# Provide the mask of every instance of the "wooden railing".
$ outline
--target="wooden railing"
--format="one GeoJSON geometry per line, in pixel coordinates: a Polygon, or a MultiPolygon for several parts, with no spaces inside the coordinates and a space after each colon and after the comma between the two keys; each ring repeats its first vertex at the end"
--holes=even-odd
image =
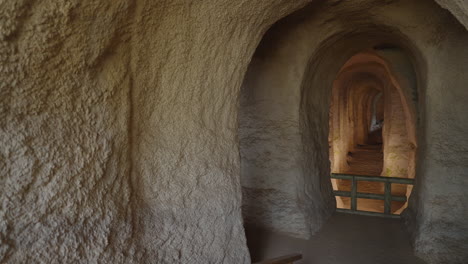
{"type": "Polygon", "coordinates": [[[337,211],[347,213],[364,215],[375,216],[380,216],[392,218],[400,218],[401,215],[391,214],[391,202],[393,201],[406,202],[407,200],[406,196],[393,196],[391,193],[391,183],[400,184],[407,184],[414,185],[414,179],[404,178],[389,177],[377,176],[369,176],[345,174],[331,174],[331,178],[336,179],[351,180],[351,191],[334,191],[335,196],[347,197],[351,197],[351,209],[344,209],[338,208],[337,211]],[[384,213],[361,211],[357,209],[357,198],[373,199],[380,200],[384,200],[384,213]],[[358,181],[382,182],[385,184],[384,189],[384,194],[362,193],[357,192],[357,185],[358,181]]]}
{"type": "Polygon", "coordinates": [[[303,259],[301,254],[290,254],[292,255],[288,255],[276,258],[263,261],[254,263],[255,264],[293,264],[293,262],[303,259]]]}

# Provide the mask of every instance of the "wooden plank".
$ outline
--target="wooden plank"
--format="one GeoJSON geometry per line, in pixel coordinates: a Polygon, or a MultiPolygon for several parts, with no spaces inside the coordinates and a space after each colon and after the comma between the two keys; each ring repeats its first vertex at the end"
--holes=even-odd
{"type": "MultiPolygon", "coordinates": [[[[381,194],[365,193],[357,192],[356,197],[357,195],[357,198],[371,199],[380,200],[385,200],[385,196],[381,194]]],[[[351,197],[351,192],[343,191],[334,191],[334,195],[336,196],[347,197],[351,197]]],[[[391,201],[405,202],[407,201],[407,197],[405,196],[391,196],[391,201]]]]}
{"type": "Polygon", "coordinates": [[[385,185],[385,190],[384,194],[385,198],[384,203],[384,213],[388,215],[389,214],[391,214],[391,200],[392,202],[391,195],[391,184],[390,182],[386,182],[385,185]]]}
{"type": "Polygon", "coordinates": [[[391,177],[375,176],[357,176],[355,177],[357,180],[364,181],[385,182],[403,184],[408,184],[413,185],[414,183],[414,179],[404,178],[391,177]]]}
{"type": "Polygon", "coordinates": [[[348,209],[344,209],[338,208],[337,207],[336,212],[341,213],[352,214],[368,216],[380,217],[387,218],[397,219],[401,219],[401,217],[400,215],[390,214],[386,214],[375,212],[370,212],[357,210],[355,211],[348,209]]]}
{"type": "Polygon", "coordinates": [[[347,197],[351,197],[351,192],[343,191],[333,191],[334,195],[336,196],[347,197]]]}
{"type": "Polygon", "coordinates": [[[254,263],[255,264],[289,264],[302,259],[302,255],[300,254],[290,254],[292,255],[288,255],[276,258],[258,262],[254,263]]]}
{"type": "Polygon", "coordinates": [[[391,196],[391,183],[404,184],[414,184],[414,179],[393,177],[375,176],[356,175],[348,174],[337,174],[333,173],[330,177],[336,179],[351,180],[351,192],[341,191],[334,191],[335,196],[351,197],[351,209],[337,209],[338,212],[344,212],[348,213],[352,212],[356,212],[356,214],[364,215],[377,216],[383,216],[393,218],[400,218],[400,215],[391,215],[391,202],[394,201],[406,202],[407,198],[404,196],[391,196]],[[384,200],[384,213],[357,211],[357,198],[384,200]],[[368,193],[357,193],[357,187],[358,181],[385,182],[385,190],[384,195],[368,193]]]}
{"type": "Polygon", "coordinates": [[[379,176],[354,175],[349,174],[337,174],[333,173],[330,178],[347,180],[351,180],[354,178],[359,181],[363,181],[382,182],[388,182],[400,184],[409,184],[413,185],[414,183],[414,179],[406,178],[391,177],[379,176]]]}
{"type": "Polygon", "coordinates": [[[331,178],[338,179],[349,180],[353,180],[351,179],[355,176],[354,175],[344,174],[338,174],[332,173],[331,176],[331,178]]]}

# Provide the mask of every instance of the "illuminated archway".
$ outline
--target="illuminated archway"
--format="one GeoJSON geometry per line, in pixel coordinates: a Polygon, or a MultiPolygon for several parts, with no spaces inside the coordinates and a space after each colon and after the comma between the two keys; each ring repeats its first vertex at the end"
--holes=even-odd
{"type": "MultiPolygon", "coordinates": [[[[331,169],[332,173],[345,173],[359,175],[400,177],[405,178],[414,178],[416,141],[413,109],[402,90],[401,85],[393,75],[387,62],[374,51],[366,51],[354,55],[343,65],[333,84],[333,88],[330,111],[330,131],[329,136],[331,169]],[[379,121],[376,116],[380,105],[379,121]],[[382,140],[375,138],[379,132],[382,140]]],[[[358,210],[378,212],[383,212],[383,201],[364,199],[358,202],[358,210]]],[[[358,185],[358,190],[368,193],[383,194],[383,183],[364,182],[358,185]]],[[[412,188],[401,185],[393,184],[392,194],[409,196],[412,188]]],[[[339,190],[349,191],[351,182],[344,180],[332,180],[334,189],[339,190]]],[[[392,212],[400,213],[408,204],[403,202],[392,202],[392,212]]],[[[337,208],[349,208],[350,204],[349,198],[341,198],[337,197],[337,208]]]]}

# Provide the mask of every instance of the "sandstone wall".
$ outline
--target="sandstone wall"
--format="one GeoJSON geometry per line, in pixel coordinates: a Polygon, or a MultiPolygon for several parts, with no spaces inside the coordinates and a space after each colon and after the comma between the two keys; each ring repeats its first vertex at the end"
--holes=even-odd
{"type": "Polygon", "coordinates": [[[3,1],[0,5],[0,146],[0,263],[71,263],[126,262],[135,253],[132,217],[135,213],[131,198],[135,191],[131,188],[128,136],[130,106],[129,102],[130,72],[128,66],[128,41],[131,28],[128,22],[132,7],[127,1],[92,3],[41,1],[3,1]]]}
{"type": "Polygon", "coordinates": [[[0,101],[0,169],[1,202],[0,213],[0,263],[248,263],[249,259],[242,225],[237,134],[237,98],[242,78],[252,54],[262,34],[271,23],[303,5],[307,1],[177,1],[1,1],[0,6],[0,101]]]}
{"type": "Polygon", "coordinates": [[[463,0],[436,0],[437,3],[442,7],[447,9],[458,19],[460,23],[464,25],[467,30],[468,28],[468,2],[467,2],[463,0]]]}
{"type": "Polygon", "coordinates": [[[168,1],[163,5],[159,2],[145,1],[140,4],[136,11],[135,31],[132,48],[131,70],[135,73],[132,91],[134,106],[132,125],[133,157],[133,166],[138,188],[138,209],[145,215],[139,217],[138,227],[140,235],[138,244],[148,250],[144,259],[150,259],[154,253],[168,263],[249,263],[241,214],[240,164],[238,147],[237,124],[238,96],[243,77],[254,50],[266,28],[277,19],[301,5],[301,1],[262,1],[255,3],[248,1],[204,1],[190,4],[168,1]]]}
{"type": "MultiPolygon", "coordinates": [[[[122,1],[0,1],[0,170],[1,201],[0,216],[0,262],[15,263],[249,263],[241,219],[240,172],[237,138],[237,97],[249,61],[262,35],[273,22],[304,5],[308,0],[214,1],[122,1]]],[[[463,71],[466,67],[466,31],[446,13],[424,1],[390,5],[392,17],[382,14],[384,6],[356,5],[367,10],[363,13],[384,24],[395,25],[421,49],[428,74],[435,77],[427,81],[424,127],[427,147],[420,157],[427,157],[427,162],[421,164],[418,200],[414,199],[417,225],[416,244],[419,251],[440,260],[457,258],[462,261],[466,236],[466,211],[462,202],[467,200],[461,189],[466,180],[466,109],[463,99],[466,93],[463,71]],[[418,5],[429,5],[421,10],[418,5]]],[[[323,175],[327,173],[326,155],[320,142],[326,139],[327,105],[321,101],[321,91],[316,98],[318,118],[311,119],[305,126],[320,128],[308,135],[311,148],[304,150],[311,166],[304,168],[305,175],[323,175]]],[[[318,38],[300,43],[302,50],[311,49],[304,57],[309,58],[314,47],[337,30],[346,27],[349,20],[344,9],[331,7],[322,14],[314,14],[314,21],[332,20],[334,24],[309,24],[318,38]]],[[[329,182],[319,180],[320,188],[311,181],[300,182],[304,212],[309,212],[305,219],[319,218],[309,206],[329,192],[329,182]]],[[[466,4],[460,1],[439,0],[466,25],[466,4]]],[[[336,62],[320,60],[325,67],[336,62]]]]}
{"type": "Polygon", "coordinates": [[[292,55],[290,51],[292,45],[287,40],[280,28],[276,26],[266,34],[253,57],[245,78],[241,93],[239,120],[239,128],[241,160],[241,179],[243,190],[243,212],[246,223],[302,238],[308,238],[317,231],[334,209],[333,197],[330,188],[322,194],[320,188],[324,175],[320,175],[316,162],[327,162],[327,144],[315,139],[318,148],[313,151],[318,154],[322,151],[323,155],[318,155],[317,160],[305,160],[304,155],[304,144],[302,140],[303,133],[300,122],[301,83],[303,78],[303,70],[301,66],[307,62],[307,48],[303,48],[292,55]],[[309,174],[306,170],[311,170],[313,174],[309,174]]]}
{"type": "Polygon", "coordinates": [[[468,259],[468,226],[466,220],[468,216],[468,211],[466,204],[468,197],[464,186],[468,185],[468,142],[466,135],[468,128],[468,107],[465,101],[468,96],[468,92],[466,88],[468,67],[467,63],[468,59],[468,38],[466,29],[456,24],[450,27],[446,25],[437,36],[438,41],[429,46],[425,49],[427,64],[427,84],[424,99],[423,136],[419,139],[424,148],[418,155],[418,164],[416,178],[417,184],[415,188],[418,195],[410,201],[416,229],[414,233],[415,237],[415,246],[421,256],[430,259],[429,263],[466,263],[468,259]]]}

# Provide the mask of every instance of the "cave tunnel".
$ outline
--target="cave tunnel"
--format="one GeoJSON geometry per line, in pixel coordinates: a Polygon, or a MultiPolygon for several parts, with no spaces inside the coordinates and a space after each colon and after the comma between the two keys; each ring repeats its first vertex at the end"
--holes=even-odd
{"type": "MultiPolygon", "coordinates": [[[[331,173],[346,173],[354,175],[382,176],[408,178],[414,178],[415,158],[416,151],[414,115],[410,110],[416,108],[407,104],[415,104],[410,99],[405,98],[405,94],[397,80],[389,71],[391,68],[385,60],[379,57],[378,53],[399,53],[404,57],[404,52],[397,48],[383,48],[378,48],[371,51],[358,53],[349,59],[342,68],[333,84],[330,108],[329,136],[331,173]]],[[[384,200],[357,198],[357,210],[376,212],[384,212],[384,200]]],[[[371,182],[361,181],[357,187],[357,192],[383,194],[385,185],[381,182],[371,182]]],[[[392,184],[391,191],[392,195],[406,196],[411,194],[412,185],[392,184]]],[[[331,179],[334,189],[342,191],[351,191],[351,180],[331,179]]],[[[400,212],[407,206],[406,202],[392,201],[391,213],[400,212]]],[[[336,197],[338,208],[350,208],[350,197],[336,197]]],[[[415,80],[414,71],[409,71],[407,76],[415,80]]],[[[406,91],[417,88],[405,87],[406,91]]],[[[411,69],[411,63],[405,67],[411,69]]]]}
{"type": "Polygon", "coordinates": [[[133,0],[44,0],[40,1],[12,0],[0,2],[0,263],[87,263],[236,264],[240,263],[365,264],[468,264],[468,73],[468,0],[133,0]]]}
{"type": "MultiPolygon", "coordinates": [[[[269,29],[258,46],[247,71],[241,91],[239,123],[241,162],[241,181],[243,193],[243,212],[249,248],[253,260],[264,259],[282,251],[281,244],[290,243],[306,251],[304,263],[355,263],[354,254],[337,256],[335,261],[328,262],[321,252],[327,248],[318,246],[332,238],[337,241],[354,236],[347,229],[356,229],[356,245],[369,240],[372,232],[383,235],[378,240],[396,244],[402,254],[379,256],[368,255],[368,263],[425,263],[414,252],[410,245],[416,245],[414,230],[410,229],[411,239],[407,232],[415,213],[421,210],[423,192],[419,186],[417,158],[420,152],[418,146],[425,128],[420,118],[425,108],[424,96],[427,80],[426,52],[404,23],[421,23],[397,13],[402,6],[395,5],[395,13],[387,13],[384,7],[373,9],[375,21],[366,20],[359,7],[352,4],[339,3],[342,18],[330,17],[321,13],[334,5],[317,3],[309,6],[281,20],[269,29]],[[371,177],[356,183],[358,195],[378,195],[379,199],[357,198],[353,209],[352,198],[332,194],[351,192],[353,183],[348,179],[331,179],[329,174],[361,175],[371,177]],[[340,214],[347,211],[372,216],[386,215],[398,220],[377,219],[381,227],[366,218],[354,218],[340,214]],[[394,233],[398,240],[386,239],[384,233],[394,233]],[[391,196],[386,210],[386,191],[391,196]],[[387,179],[397,179],[395,183],[384,183],[387,179]],[[382,179],[381,183],[373,178],[382,179]]],[[[347,251],[336,242],[337,250],[347,251]]]]}

